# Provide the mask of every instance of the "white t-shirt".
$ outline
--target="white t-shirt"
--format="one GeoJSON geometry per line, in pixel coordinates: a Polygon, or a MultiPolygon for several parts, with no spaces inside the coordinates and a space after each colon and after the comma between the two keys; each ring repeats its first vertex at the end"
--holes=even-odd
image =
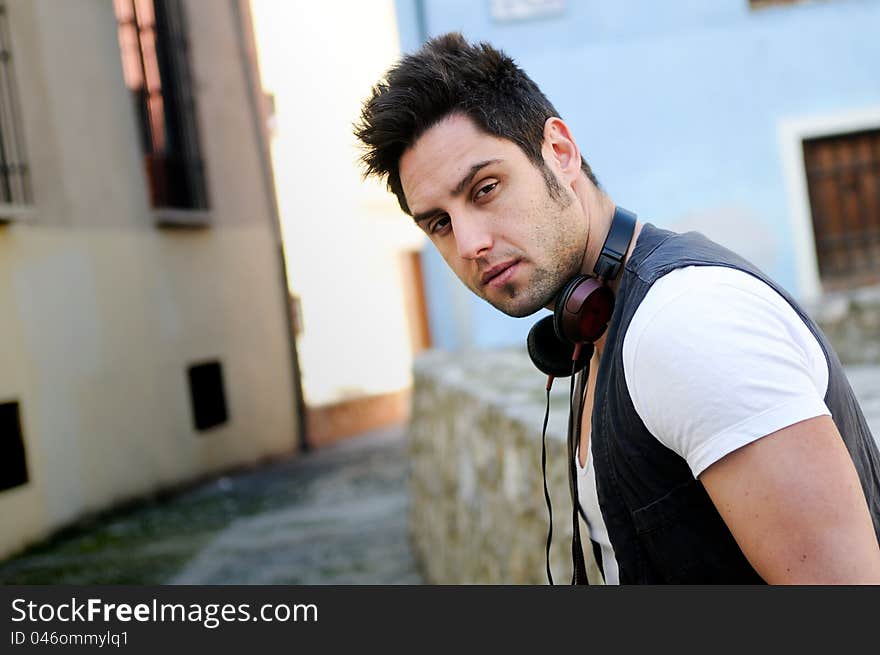
{"type": "MultiPolygon", "coordinates": [[[[828,381],[828,365],[819,343],[790,305],[770,287],[744,271],[718,266],[692,266],[674,270],[654,283],[637,309],[624,338],[622,355],[626,385],[634,406],[646,427],[659,441],[686,460],[695,478],[713,463],[742,446],[802,420],[831,414],[824,402],[828,381]]],[[[591,452],[583,469],[577,462],[579,498],[593,539],[601,546],[606,584],[619,583],[617,564],[598,505],[591,452]]]]}

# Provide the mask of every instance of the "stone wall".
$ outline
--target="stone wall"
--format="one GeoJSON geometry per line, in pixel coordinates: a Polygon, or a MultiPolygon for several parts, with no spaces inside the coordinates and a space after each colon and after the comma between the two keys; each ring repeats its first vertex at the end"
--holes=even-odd
{"type": "Polygon", "coordinates": [[[829,338],[842,362],[846,364],[880,364],[880,285],[858,289],[844,293],[826,294],[822,299],[821,304],[810,310],[811,314],[829,338]]]}
{"type": "MultiPolygon", "coordinates": [[[[545,555],[548,521],[541,474],[541,432],[546,400],[545,377],[533,367],[524,349],[452,354],[431,351],[416,362],[410,438],[411,472],[410,528],[413,544],[427,581],[434,584],[546,584],[545,555]]],[[[553,507],[553,542],[550,559],[554,582],[568,584],[571,574],[571,505],[567,478],[566,435],[569,379],[558,379],[553,387],[547,438],[547,479],[553,507]]],[[[601,580],[589,546],[584,549],[590,581],[601,580]]],[[[581,537],[588,544],[588,534],[582,522],[581,537]]]]}
{"type": "MultiPolygon", "coordinates": [[[[430,352],[416,361],[410,433],[410,533],[426,581],[433,584],[546,584],[545,549],[548,521],[541,476],[541,430],[545,407],[544,376],[534,369],[524,350],[454,353],[430,352]]],[[[555,583],[567,583],[570,579],[571,506],[567,481],[565,441],[569,379],[558,379],[552,392],[547,442],[547,476],[553,507],[554,527],[551,563],[555,583]]],[[[847,374],[875,438],[880,446],[880,364],[862,363],[847,365],[847,374]]],[[[590,547],[584,550],[590,582],[601,581],[590,547]]],[[[869,340],[854,342],[851,357],[868,351],[869,340]]],[[[581,538],[587,543],[587,529],[582,523],[581,538]]]]}

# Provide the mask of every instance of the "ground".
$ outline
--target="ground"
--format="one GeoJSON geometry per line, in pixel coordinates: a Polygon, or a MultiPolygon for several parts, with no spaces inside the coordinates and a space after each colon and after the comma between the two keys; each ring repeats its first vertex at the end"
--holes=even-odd
{"type": "Polygon", "coordinates": [[[18,584],[418,584],[422,582],[407,537],[406,446],[402,427],[378,430],[255,470],[223,477],[164,501],[144,503],[86,522],[0,565],[0,584],[18,584]]]}

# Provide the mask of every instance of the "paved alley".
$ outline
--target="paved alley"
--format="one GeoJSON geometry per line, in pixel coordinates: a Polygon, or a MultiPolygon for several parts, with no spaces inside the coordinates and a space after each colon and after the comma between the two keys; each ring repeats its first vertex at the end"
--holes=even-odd
{"type": "Polygon", "coordinates": [[[372,432],[323,449],[246,472],[219,478],[165,500],[138,505],[77,526],[9,561],[0,563],[0,584],[419,584],[421,580],[407,538],[406,445],[402,427],[372,432]]]}

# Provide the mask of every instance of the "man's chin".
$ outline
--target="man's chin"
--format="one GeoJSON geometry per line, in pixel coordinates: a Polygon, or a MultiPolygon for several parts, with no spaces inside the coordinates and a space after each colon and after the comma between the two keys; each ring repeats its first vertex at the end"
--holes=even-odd
{"type": "Polygon", "coordinates": [[[549,301],[545,302],[541,299],[508,297],[509,298],[484,298],[488,303],[498,310],[507,315],[514,318],[522,318],[534,314],[543,308],[549,301]]]}

